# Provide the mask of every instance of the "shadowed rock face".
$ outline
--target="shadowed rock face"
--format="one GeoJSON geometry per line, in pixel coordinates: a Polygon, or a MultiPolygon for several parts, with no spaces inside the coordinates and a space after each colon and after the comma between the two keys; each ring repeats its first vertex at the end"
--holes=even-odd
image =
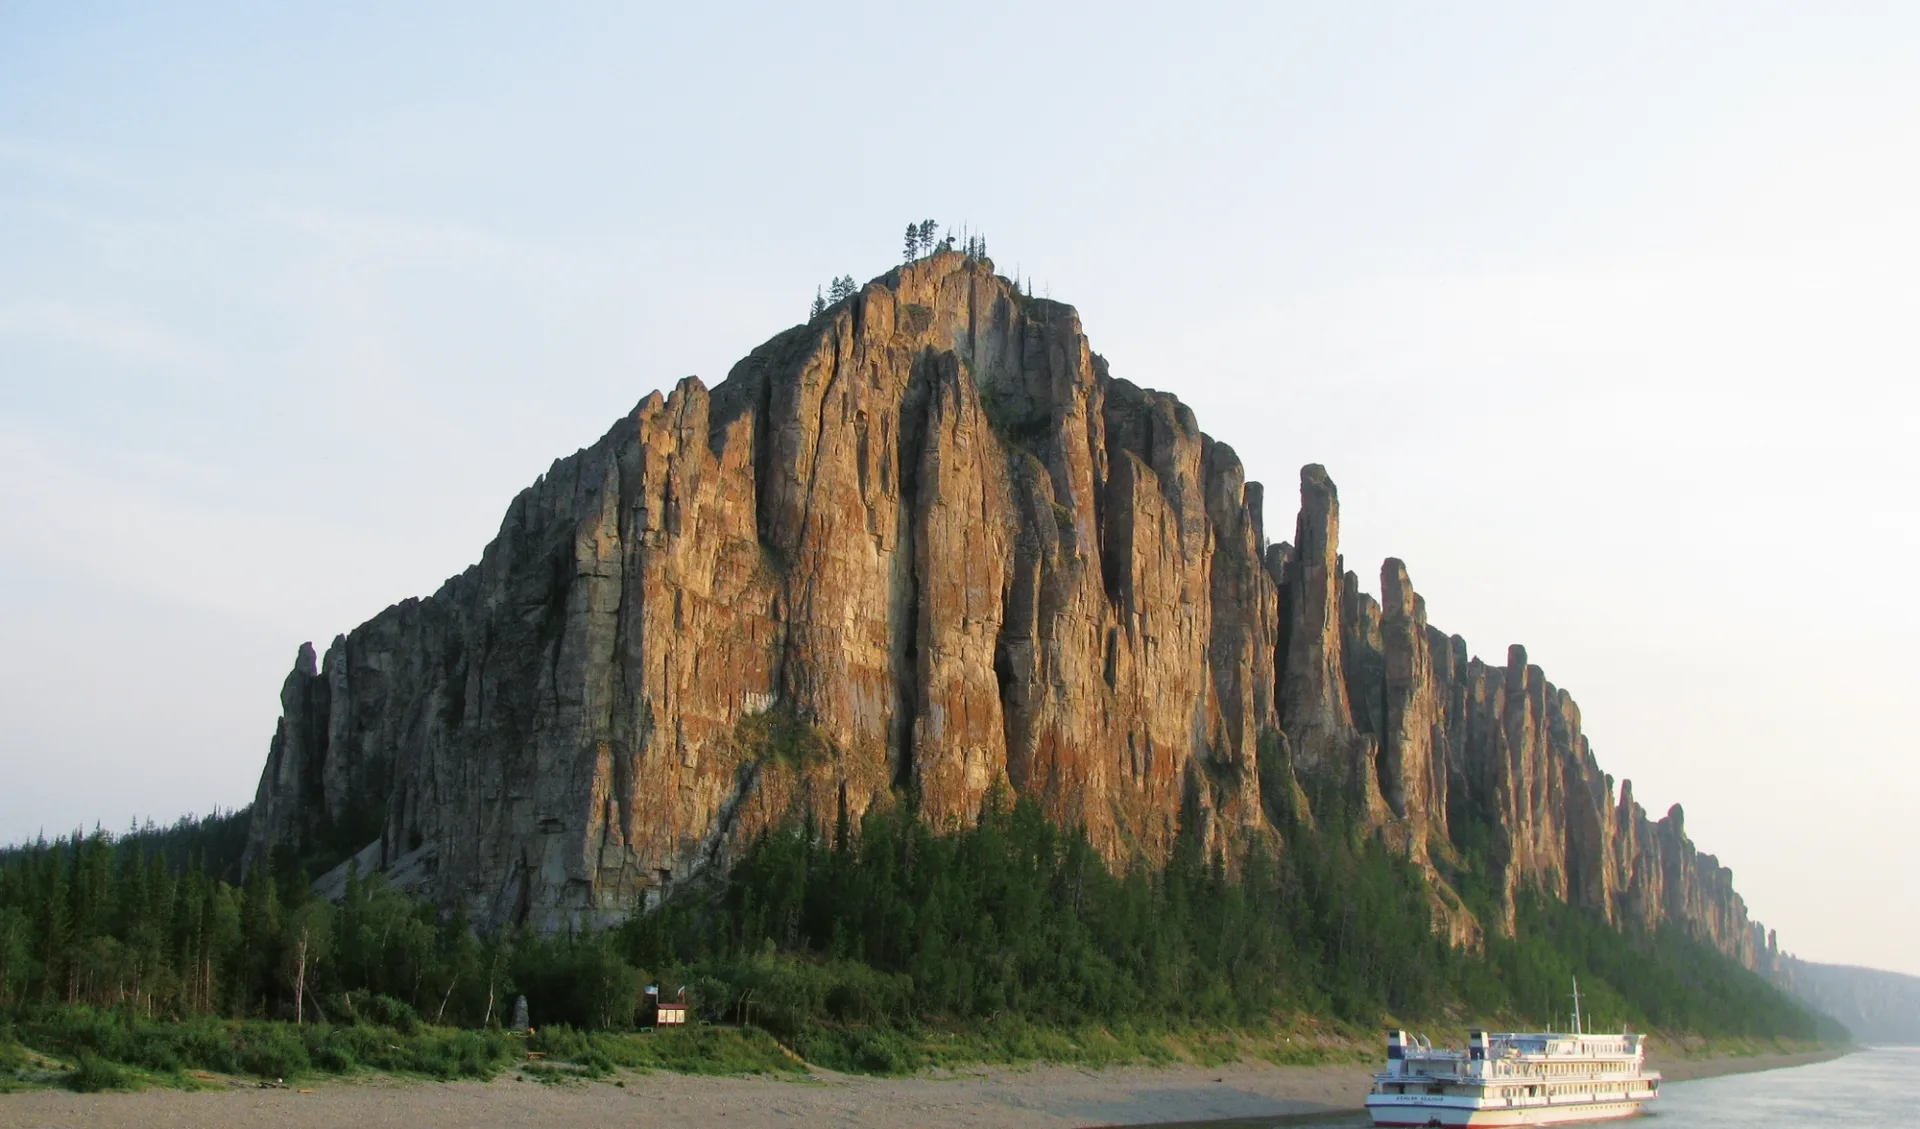
{"type": "MultiPolygon", "coordinates": [[[[1505,898],[1532,887],[1644,924],[1673,919],[1751,963],[1753,930],[1727,872],[1685,840],[1677,811],[1654,824],[1597,769],[1572,702],[1515,648],[1503,670],[1469,658],[1464,642],[1431,629],[1403,564],[1386,562],[1378,604],[1339,558],[1337,489],[1321,467],[1305,468],[1293,544],[1266,544],[1260,487],[1177,399],[1109,376],[1068,306],[1024,298],[986,262],[946,253],[902,267],[750,354],[713,390],[692,378],[644,400],[594,445],[560,461],[516,499],[480,562],[430,596],[393,606],[316,655],[302,647],[256,798],[249,851],[352,852],[485,925],[607,923],[647,905],[675,880],[728,863],[758,830],[805,812],[822,828],[907,796],[937,826],[970,821],[996,787],[1035,798],[1053,819],[1083,827],[1110,860],[1164,859],[1181,833],[1231,858],[1254,842],[1279,843],[1276,814],[1336,803],[1438,875],[1469,843],[1505,898]]],[[[1435,904],[1454,939],[1471,944],[1480,927],[1441,886],[1435,904]]]]}

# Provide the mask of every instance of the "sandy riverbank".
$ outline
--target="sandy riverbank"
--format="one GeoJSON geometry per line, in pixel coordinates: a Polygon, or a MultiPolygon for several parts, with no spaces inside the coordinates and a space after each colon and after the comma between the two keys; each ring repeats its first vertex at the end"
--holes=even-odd
{"type": "Polygon", "coordinates": [[[286,1089],[191,1093],[156,1089],[130,1094],[84,1095],[49,1090],[0,1097],[0,1126],[39,1129],[164,1129],[194,1127],[225,1129],[271,1124],[276,1129],[554,1129],[607,1125],[647,1127],[724,1125],[727,1129],[792,1129],[816,1126],[847,1126],[877,1129],[1044,1129],[1258,1116],[1356,1108],[1368,1084],[1368,1067],[1354,1066],[1286,1067],[1234,1064],[1218,1067],[1131,1067],[1094,1071],[1048,1066],[1022,1070],[991,1069],[900,1079],[853,1077],[823,1072],[791,1080],[624,1074],[621,1088],[605,1082],[551,1086],[515,1080],[442,1084],[377,1080],[318,1083],[309,1095],[286,1089]]]}
{"type": "Polygon", "coordinates": [[[1649,1067],[1660,1071],[1667,1081],[1677,1081],[1806,1065],[1831,1060],[1845,1054],[1846,1050],[1827,1050],[1794,1054],[1723,1055],[1688,1058],[1652,1052],[1649,1056],[1649,1067]]]}
{"type": "MultiPolygon", "coordinates": [[[[0,1127],[27,1129],[226,1129],[266,1125],[279,1129],[570,1129],[587,1126],[725,1125],[728,1129],[797,1129],[821,1125],[881,1129],[1052,1129],[1271,1116],[1358,1109],[1369,1082],[1368,1066],[1277,1067],[1263,1064],[1233,1064],[1220,1067],[1128,1067],[1097,1071],[1048,1066],[1020,1070],[995,1068],[901,1079],[844,1076],[826,1072],[786,1079],[624,1074],[612,1082],[546,1086],[509,1077],[489,1083],[426,1083],[377,1078],[317,1083],[312,1091],[242,1089],[214,1092],[151,1090],[129,1094],[84,1095],[48,1090],[0,1097],[0,1127]]],[[[1655,1060],[1670,1081],[1797,1065],[1835,1057],[1839,1052],[1655,1060]]]]}

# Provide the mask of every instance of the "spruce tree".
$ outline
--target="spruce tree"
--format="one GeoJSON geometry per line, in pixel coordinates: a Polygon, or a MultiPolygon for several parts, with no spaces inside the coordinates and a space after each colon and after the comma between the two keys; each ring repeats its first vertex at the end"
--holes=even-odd
{"type": "Polygon", "coordinates": [[[916,259],[919,242],[919,230],[917,225],[911,223],[906,226],[905,232],[904,255],[904,261],[909,264],[916,259]]]}
{"type": "Polygon", "coordinates": [[[29,950],[30,921],[22,910],[8,906],[0,908],[0,1012],[5,1010],[22,999],[27,978],[27,965],[29,950]]]}
{"type": "Polygon", "coordinates": [[[241,993],[239,1001],[250,1005],[257,1000],[264,1005],[266,992],[271,986],[281,938],[281,910],[278,886],[274,878],[272,852],[268,851],[263,859],[249,872],[242,890],[241,919],[242,953],[236,986],[241,993]]]}

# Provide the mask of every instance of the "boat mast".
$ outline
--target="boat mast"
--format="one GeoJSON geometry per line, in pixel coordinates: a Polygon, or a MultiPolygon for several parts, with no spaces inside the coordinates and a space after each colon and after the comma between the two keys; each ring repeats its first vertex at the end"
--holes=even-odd
{"type": "Polygon", "coordinates": [[[1574,1034],[1578,1035],[1583,1034],[1582,1022],[1580,1010],[1580,1000],[1577,981],[1577,976],[1574,976],[1572,997],[1573,1001],[1573,1018],[1574,1034]]]}

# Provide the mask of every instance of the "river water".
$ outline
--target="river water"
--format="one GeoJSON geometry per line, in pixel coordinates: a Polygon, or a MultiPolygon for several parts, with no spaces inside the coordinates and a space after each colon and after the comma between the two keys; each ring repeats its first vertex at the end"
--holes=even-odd
{"type": "Polygon", "coordinates": [[[1789,1127],[1890,1127],[1898,1129],[1914,1126],[1913,1071],[1920,1066],[1920,1047],[1864,1050],[1828,1062],[1792,1068],[1666,1084],[1643,1124],[1669,1129],[1785,1129],[1789,1127]]]}
{"type": "MultiPolygon", "coordinates": [[[[1920,1129],[1912,1093],[1916,1069],[1920,1071],[1920,1047],[1863,1050],[1828,1062],[1804,1066],[1663,1084],[1660,1097],[1649,1105],[1644,1117],[1617,1123],[1650,1129],[1850,1129],[1869,1126],[1878,1129],[1920,1129]]],[[[1347,1129],[1370,1124],[1362,1113],[1333,1116],[1302,1116],[1210,1123],[1210,1129],[1347,1129]]]]}

